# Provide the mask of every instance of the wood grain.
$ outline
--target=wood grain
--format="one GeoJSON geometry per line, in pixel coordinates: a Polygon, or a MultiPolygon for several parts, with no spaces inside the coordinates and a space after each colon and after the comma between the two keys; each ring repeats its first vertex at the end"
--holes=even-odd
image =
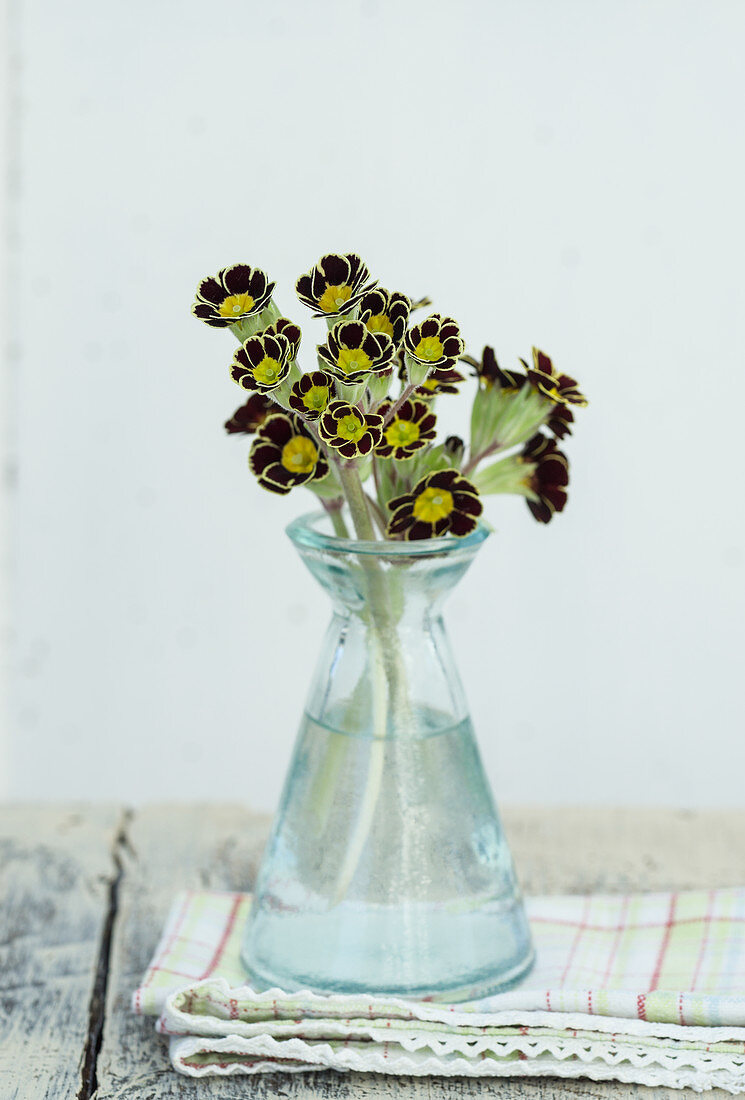
{"type": "MultiPolygon", "coordinates": [[[[550,1079],[393,1078],[382,1075],[325,1073],[275,1074],[252,1078],[191,1080],[177,1075],[170,1068],[163,1040],[154,1034],[152,1021],[131,1017],[129,998],[151,957],[173,894],[183,886],[246,890],[253,880],[269,823],[236,806],[183,807],[151,807],[136,814],[127,831],[112,954],[103,1042],[97,1066],[98,1083],[97,1100],[233,1100],[237,1097],[342,1100],[392,1100],[395,1096],[422,1100],[455,1100],[462,1097],[499,1097],[505,1100],[638,1097],[647,1100],[690,1100],[698,1094],[685,1090],[550,1079]]],[[[645,890],[742,884],[745,879],[745,814],[599,809],[509,809],[503,817],[526,893],[645,890]]],[[[710,1100],[721,1100],[729,1094],[714,1090],[710,1100]]]]}
{"type": "MultiPolygon", "coordinates": [[[[173,894],[183,886],[246,890],[254,878],[269,822],[238,806],[152,806],[130,815],[117,807],[8,806],[0,810],[0,886],[4,898],[0,930],[1,998],[0,1051],[0,1096],[5,1100],[52,1100],[57,1098],[151,1100],[285,1096],[289,1100],[410,1097],[416,1100],[452,1100],[463,1097],[544,1098],[637,1097],[649,1100],[685,1100],[696,1095],[687,1091],[551,1079],[394,1078],[382,1075],[321,1073],[267,1075],[255,1078],[189,1080],[174,1073],[151,1020],[132,1017],[129,998],[152,954],[173,894]],[[111,956],[107,950],[107,928],[111,933],[111,956]]],[[[505,825],[527,893],[677,889],[741,884],[745,879],[745,814],[600,809],[506,810],[505,825]]],[[[716,1090],[711,1100],[728,1095],[716,1090]]]]}
{"type": "Polygon", "coordinates": [[[115,848],[124,813],[116,807],[91,808],[17,805],[0,808],[0,895],[3,899],[0,920],[0,1096],[5,1100],[59,1100],[85,1094],[84,1071],[89,1039],[91,1009],[100,955],[100,942],[108,911],[111,887],[116,875],[115,848]]]}
{"type": "Polygon", "coordinates": [[[152,1019],[135,1018],[130,1011],[131,993],[140,980],[158,940],[174,893],[181,888],[243,889],[254,879],[269,823],[240,807],[214,806],[150,807],[135,815],[130,824],[123,859],[124,872],[119,891],[118,910],[112,953],[104,1036],[97,1069],[99,1085],[95,1100],[162,1100],[179,1097],[224,1098],[255,1094],[255,1081],[186,1080],[171,1069],[164,1041],[155,1035],[152,1019]]]}

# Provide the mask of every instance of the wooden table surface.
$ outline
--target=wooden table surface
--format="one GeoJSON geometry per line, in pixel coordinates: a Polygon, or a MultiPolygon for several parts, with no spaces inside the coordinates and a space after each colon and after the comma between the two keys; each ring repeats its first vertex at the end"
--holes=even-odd
{"type": "MultiPolygon", "coordinates": [[[[680,1100],[698,1095],[685,1090],[550,1079],[409,1078],[327,1072],[196,1080],[177,1075],[170,1067],[164,1041],[154,1033],[153,1020],[133,1017],[129,1010],[130,996],[152,955],[174,892],[181,888],[247,889],[252,884],[269,822],[241,807],[221,805],[150,806],[134,811],[111,805],[10,805],[0,808],[0,969],[0,1098],[10,1100],[170,1100],[284,1097],[290,1100],[412,1097],[418,1100],[453,1100],[457,1097],[511,1098],[622,1097],[680,1100]]],[[[507,809],[502,815],[526,893],[605,892],[742,885],[745,880],[745,813],[591,809],[507,809]]],[[[720,1100],[729,1094],[716,1089],[707,1095],[720,1100]]]]}

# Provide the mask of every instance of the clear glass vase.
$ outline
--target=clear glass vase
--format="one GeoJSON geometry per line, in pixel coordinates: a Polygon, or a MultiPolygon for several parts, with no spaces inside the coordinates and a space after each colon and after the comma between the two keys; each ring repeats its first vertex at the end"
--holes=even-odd
{"type": "Polygon", "coordinates": [[[480,996],[512,985],[531,968],[533,957],[531,939],[511,858],[477,748],[468,710],[443,625],[441,606],[489,534],[483,526],[468,536],[411,543],[348,541],[323,532],[328,519],[321,513],[296,520],[287,531],[309,570],[332,597],[334,613],[324,641],[278,812],[260,869],[243,946],[243,960],[254,986],[323,992],[376,992],[449,1001],[480,996]]]}

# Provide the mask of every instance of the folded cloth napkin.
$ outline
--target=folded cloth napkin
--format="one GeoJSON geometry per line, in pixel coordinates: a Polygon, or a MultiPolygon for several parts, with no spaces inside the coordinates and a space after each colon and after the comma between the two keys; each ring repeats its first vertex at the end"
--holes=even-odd
{"type": "Polygon", "coordinates": [[[368,995],[318,995],[305,991],[290,994],[274,989],[258,994],[247,985],[238,953],[251,898],[244,893],[185,892],[177,897],[151,964],[132,999],[135,1013],[158,1015],[157,1030],[170,1037],[170,1057],[176,1070],[192,1076],[331,1069],[420,1075],[581,1077],[703,1090],[718,1087],[733,1093],[745,1092],[745,888],[693,892],[619,896],[534,897],[526,902],[537,951],[536,968],[518,988],[477,1001],[448,1005],[368,995]]]}

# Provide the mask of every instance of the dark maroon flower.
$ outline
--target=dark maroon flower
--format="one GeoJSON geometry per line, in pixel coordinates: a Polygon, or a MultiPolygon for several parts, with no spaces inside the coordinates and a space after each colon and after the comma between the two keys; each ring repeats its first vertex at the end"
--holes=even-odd
{"type": "Polygon", "coordinates": [[[299,380],[295,382],[290,391],[289,400],[290,407],[309,420],[317,420],[323,413],[334,396],[334,381],[330,374],[320,370],[303,374],[299,380]]]}
{"type": "Polygon", "coordinates": [[[455,363],[463,352],[464,346],[457,323],[451,318],[435,313],[407,331],[404,338],[405,354],[418,365],[427,367],[432,371],[447,371],[453,369],[455,363]]]}
{"type": "Polygon", "coordinates": [[[531,350],[533,354],[533,365],[532,369],[523,361],[530,381],[542,394],[556,404],[586,406],[587,400],[578,388],[578,383],[570,376],[558,373],[554,367],[550,358],[535,347],[531,350]]]}
{"type": "Polygon", "coordinates": [[[526,483],[536,499],[526,499],[529,509],[537,521],[548,524],[554,514],[563,510],[567,500],[567,488],[569,481],[569,467],[566,455],[558,449],[554,440],[538,432],[525,446],[521,455],[523,462],[530,467],[526,483]]]}
{"type": "Polygon", "coordinates": [[[423,383],[414,392],[414,396],[419,398],[430,399],[443,394],[456,394],[458,385],[464,381],[464,375],[456,370],[438,371],[429,375],[423,383]]]}
{"type": "Polygon", "coordinates": [[[411,302],[407,296],[399,292],[391,292],[379,287],[366,293],[360,302],[359,311],[359,318],[371,332],[384,334],[390,337],[397,349],[402,343],[411,311],[411,302]]]}
{"type": "Polygon", "coordinates": [[[374,413],[363,413],[357,407],[343,401],[337,400],[330,403],[318,422],[319,434],[324,441],[346,458],[351,459],[370,454],[380,442],[382,435],[383,417],[374,413]]]}
{"type": "Polygon", "coordinates": [[[260,313],[270,301],[276,284],[270,281],[262,270],[245,264],[238,264],[220,270],[216,276],[203,279],[198,286],[192,313],[212,327],[226,327],[260,313]]]}
{"type": "Polygon", "coordinates": [[[275,335],[263,333],[248,338],[235,354],[231,366],[231,376],[238,385],[247,390],[270,391],[280,385],[288,375],[291,367],[291,348],[289,340],[283,334],[275,335]]]}
{"type": "Polygon", "coordinates": [[[546,423],[547,428],[552,432],[557,439],[562,439],[566,436],[571,434],[571,425],[575,419],[572,411],[567,405],[554,405],[546,423]]]}
{"type": "Polygon", "coordinates": [[[389,505],[392,514],[387,527],[388,537],[401,537],[407,540],[415,540],[439,537],[449,533],[459,537],[467,535],[476,528],[478,517],[482,511],[482,504],[476,487],[456,470],[447,468],[425,476],[416,485],[411,493],[394,498],[389,505]]]}
{"type": "Polygon", "coordinates": [[[268,418],[260,428],[252,445],[249,457],[249,466],[261,485],[269,491],[283,495],[289,493],[292,488],[323,477],[328,473],[328,464],[316,441],[299,421],[293,416],[281,412],[268,418]]]}
{"type": "Polygon", "coordinates": [[[369,277],[368,268],[357,254],[327,254],[320,259],[310,272],[299,277],[296,283],[296,290],[299,300],[315,311],[314,316],[329,318],[345,316],[355,310],[364,295],[374,284],[367,281],[369,277]]]}
{"type": "Polygon", "coordinates": [[[334,325],[328,335],[326,343],[317,348],[318,355],[330,373],[344,384],[355,384],[366,382],[372,374],[389,374],[395,350],[391,338],[383,333],[373,333],[360,321],[342,321],[334,325]]]}
{"type": "Polygon", "coordinates": [[[486,389],[496,384],[501,390],[517,391],[528,382],[527,375],[519,371],[507,371],[499,367],[493,348],[488,345],[484,347],[481,360],[477,360],[470,356],[461,356],[462,361],[473,367],[474,374],[486,389]]]}
{"type": "Polygon", "coordinates": [[[290,359],[293,360],[297,358],[299,348],[301,341],[301,330],[299,326],[285,317],[280,317],[262,331],[261,335],[281,335],[288,340],[290,347],[290,359]]]}
{"type": "MultiPolygon", "coordinates": [[[[405,460],[412,457],[435,437],[436,418],[425,401],[406,399],[396,411],[395,415],[383,428],[382,439],[375,452],[382,457],[392,457],[397,460],[405,460]]],[[[377,409],[384,422],[393,403],[390,399],[383,402],[377,409]]]]}
{"type": "Polygon", "coordinates": [[[279,412],[278,407],[274,401],[267,397],[262,393],[256,392],[251,395],[246,403],[237,409],[231,418],[225,424],[226,431],[230,434],[254,434],[269,416],[279,412]]]}

